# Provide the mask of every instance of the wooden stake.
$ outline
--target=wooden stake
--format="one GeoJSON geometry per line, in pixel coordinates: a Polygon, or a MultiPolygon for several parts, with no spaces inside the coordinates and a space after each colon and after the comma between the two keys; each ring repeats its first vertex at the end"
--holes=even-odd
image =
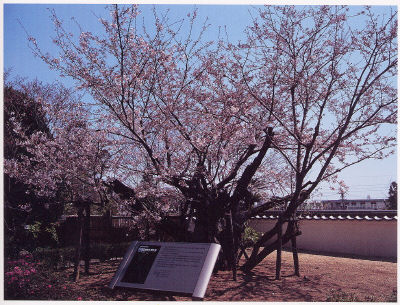
{"type": "Polygon", "coordinates": [[[277,249],[276,268],[276,279],[278,280],[280,279],[281,269],[281,264],[282,256],[281,258],[282,246],[282,224],[279,219],[277,236],[278,240],[277,238],[278,245],[277,243],[277,249]]]}
{"type": "Polygon", "coordinates": [[[298,252],[297,249],[296,236],[294,236],[291,238],[291,242],[293,257],[295,271],[295,275],[300,277],[299,266],[298,252]]]}
{"type": "Polygon", "coordinates": [[[236,251],[234,233],[233,220],[232,216],[232,212],[229,213],[228,221],[229,219],[228,223],[230,236],[230,241],[231,247],[230,246],[231,254],[230,252],[231,259],[230,257],[232,270],[233,276],[233,280],[236,281],[237,279],[236,257],[236,251]]]}
{"type": "Polygon", "coordinates": [[[246,252],[246,247],[242,245],[240,245],[240,250],[241,248],[240,254],[237,260],[238,262],[243,254],[244,255],[246,260],[250,259],[249,258],[248,254],[246,252]]]}
{"type": "Polygon", "coordinates": [[[89,274],[90,262],[90,206],[88,203],[85,208],[84,227],[83,233],[84,249],[85,271],[86,274],[89,274]]]}
{"type": "Polygon", "coordinates": [[[75,251],[75,262],[73,276],[75,282],[79,281],[80,273],[80,265],[81,251],[83,235],[83,208],[79,206],[78,211],[78,219],[77,217],[79,234],[75,251]]]}

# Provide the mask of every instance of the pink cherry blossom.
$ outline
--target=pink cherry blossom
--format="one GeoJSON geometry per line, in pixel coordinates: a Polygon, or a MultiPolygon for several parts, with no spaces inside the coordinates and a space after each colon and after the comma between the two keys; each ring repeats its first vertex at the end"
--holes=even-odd
{"type": "MultiPolygon", "coordinates": [[[[61,185],[74,201],[101,198],[106,193],[121,213],[131,213],[144,232],[149,222],[158,222],[169,213],[181,212],[188,222],[196,220],[200,238],[211,240],[225,221],[225,212],[230,211],[236,225],[234,234],[240,235],[245,218],[253,212],[247,192],[257,193],[267,201],[287,207],[282,219],[289,218],[324,180],[337,185],[337,175],[342,169],[369,158],[382,158],[392,153],[396,143],[394,125],[397,120],[397,20],[396,15],[375,17],[371,11],[350,16],[345,6],[266,6],[259,10],[259,19],[246,29],[246,41],[236,44],[221,40],[214,44],[203,40],[207,25],[200,26],[196,37],[191,30],[197,25],[195,12],[185,21],[170,23],[167,16],[160,16],[154,11],[154,30],[143,33],[137,6],[110,6],[110,18],[100,20],[101,31],[94,33],[83,30],[78,37],[70,35],[54,11],[55,44],[59,51],[55,56],[41,50],[35,39],[30,41],[33,51],[52,68],[75,80],[78,89],[86,91],[90,98],[84,101],[73,97],[68,91],[42,88],[30,89],[48,114],[53,137],[38,132],[26,137],[21,126],[15,123],[15,130],[22,136],[18,144],[25,147],[32,157],[5,161],[5,172],[33,186],[34,191],[42,195],[55,193],[61,185]],[[105,192],[103,185],[115,178],[131,188],[134,194],[127,199],[105,192]],[[215,217],[213,230],[200,229],[211,217],[215,217]],[[354,19],[361,26],[354,27],[354,19]]],[[[258,254],[257,246],[249,264],[258,254]]]]}

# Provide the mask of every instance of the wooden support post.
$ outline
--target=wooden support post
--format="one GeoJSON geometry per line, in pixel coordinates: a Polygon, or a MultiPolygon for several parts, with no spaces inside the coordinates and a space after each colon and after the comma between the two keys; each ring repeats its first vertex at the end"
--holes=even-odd
{"type": "Polygon", "coordinates": [[[291,244],[293,256],[294,265],[295,273],[296,276],[300,276],[299,267],[298,251],[297,250],[296,236],[293,236],[291,239],[291,244]]]}
{"type": "Polygon", "coordinates": [[[85,208],[84,227],[83,231],[84,251],[85,271],[86,274],[89,274],[90,262],[90,206],[88,203],[85,208]]]}
{"type": "Polygon", "coordinates": [[[248,253],[247,255],[245,246],[241,245],[239,246],[240,250],[239,255],[238,254],[236,261],[238,265],[239,263],[240,259],[244,254],[244,256],[246,260],[246,262],[249,258],[248,253]]]}
{"type": "Polygon", "coordinates": [[[291,220],[290,224],[293,235],[291,239],[291,244],[293,257],[295,273],[296,276],[300,276],[299,267],[299,262],[297,244],[297,235],[299,231],[298,230],[298,224],[296,219],[292,219],[294,220],[291,220]]]}
{"type": "Polygon", "coordinates": [[[233,264],[232,268],[233,276],[233,280],[236,281],[237,279],[237,262],[236,249],[235,244],[232,248],[232,260],[233,264]]]}
{"type": "Polygon", "coordinates": [[[279,280],[280,278],[281,270],[281,266],[282,256],[281,258],[282,252],[282,224],[279,219],[277,238],[277,248],[276,267],[276,279],[279,280]]]}
{"type": "Polygon", "coordinates": [[[233,276],[233,280],[236,281],[237,279],[236,257],[236,251],[234,233],[233,220],[232,216],[232,212],[229,213],[228,222],[229,229],[230,237],[229,235],[230,243],[230,257],[232,272],[233,276]]]}
{"type": "Polygon", "coordinates": [[[104,218],[105,226],[107,234],[106,233],[107,242],[109,242],[113,241],[113,227],[112,214],[110,209],[107,209],[105,213],[104,214],[104,218]]]}
{"type": "Polygon", "coordinates": [[[77,219],[78,223],[78,237],[76,246],[75,251],[75,260],[73,276],[74,281],[76,282],[79,280],[80,274],[80,265],[81,253],[83,234],[83,216],[84,218],[83,211],[83,207],[78,207],[78,215],[77,219]]]}

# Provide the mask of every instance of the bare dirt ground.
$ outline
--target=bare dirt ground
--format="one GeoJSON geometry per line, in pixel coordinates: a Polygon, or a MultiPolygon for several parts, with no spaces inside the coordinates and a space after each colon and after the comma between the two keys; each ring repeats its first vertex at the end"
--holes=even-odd
{"type": "MultiPolygon", "coordinates": [[[[244,274],[239,270],[236,283],[232,279],[232,273],[228,271],[221,271],[216,274],[212,275],[206,294],[205,301],[370,301],[379,302],[396,301],[397,293],[397,264],[393,262],[388,262],[318,255],[299,253],[301,277],[294,276],[292,254],[284,251],[282,255],[282,275],[281,280],[275,280],[275,253],[269,256],[249,274],[244,274]]],[[[64,288],[74,292],[75,298],[69,294],[69,298],[87,300],[121,300],[152,301],[157,300],[174,301],[191,301],[191,297],[171,296],[149,292],[138,291],[125,288],[117,288],[112,290],[107,287],[119,265],[119,261],[92,264],[91,275],[83,275],[78,283],[70,283],[64,288]]],[[[68,268],[65,273],[73,273],[68,268]]]]}

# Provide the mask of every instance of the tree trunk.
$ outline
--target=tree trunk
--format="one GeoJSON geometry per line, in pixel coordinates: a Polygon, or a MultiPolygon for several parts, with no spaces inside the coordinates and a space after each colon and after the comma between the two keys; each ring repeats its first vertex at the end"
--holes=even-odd
{"type": "Polygon", "coordinates": [[[254,267],[257,263],[256,262],[259,252],[260,248],[266,244],[270,239],[274,237],[275,233],[276,235],[278,231],[278,221],[273,228],[267,232],[265,232],[261,238],[255,243],[253,247],[252,252],[248,260],[242,267],[242,269],[246,269],[248,265],[249,266],[255,264],[254,267]]]}
{"type": "Polygon", "coordinates": [[[90,261],[90,206],[88,203],[85,208],[84,228],[83,233],[84,251],[85,269],[85,273],[89,275],[90,261]]]}
{"type": "Polygon", "coordinates": [[[83,207],[78,207],[78,235],[76,247],[75,252],[75,257],[74,261],[75,261],[74,267],[73,278],[76,283],[79,279],[80,273],[80,268],[81,250],[82,246],[83,230],[83,207]]]}
{"type": "MultiPolygon", "coordinates": [[[[243,271],[248,272],[252,270],[256,266],[267,256],[275,250],[277,249],[278,245],[278,239],[276,241],[266,246],[259,253],[257,248],[257,252],[253,252],[249,259],[241,268],[243,271]]],[[[291,226],[289,224],[285,233],[281,239],[282,245],[283,245],[290,241],[293,236],[296,236],[302,233],[291,226]]],[[[272,230],[263,235],[270,237],[266,241],[270,240],[272,237],[278,233],[279,221],[272,230]]],[[[264,245],[257,243],[257,247],[259,248],[264,245]]]]}

